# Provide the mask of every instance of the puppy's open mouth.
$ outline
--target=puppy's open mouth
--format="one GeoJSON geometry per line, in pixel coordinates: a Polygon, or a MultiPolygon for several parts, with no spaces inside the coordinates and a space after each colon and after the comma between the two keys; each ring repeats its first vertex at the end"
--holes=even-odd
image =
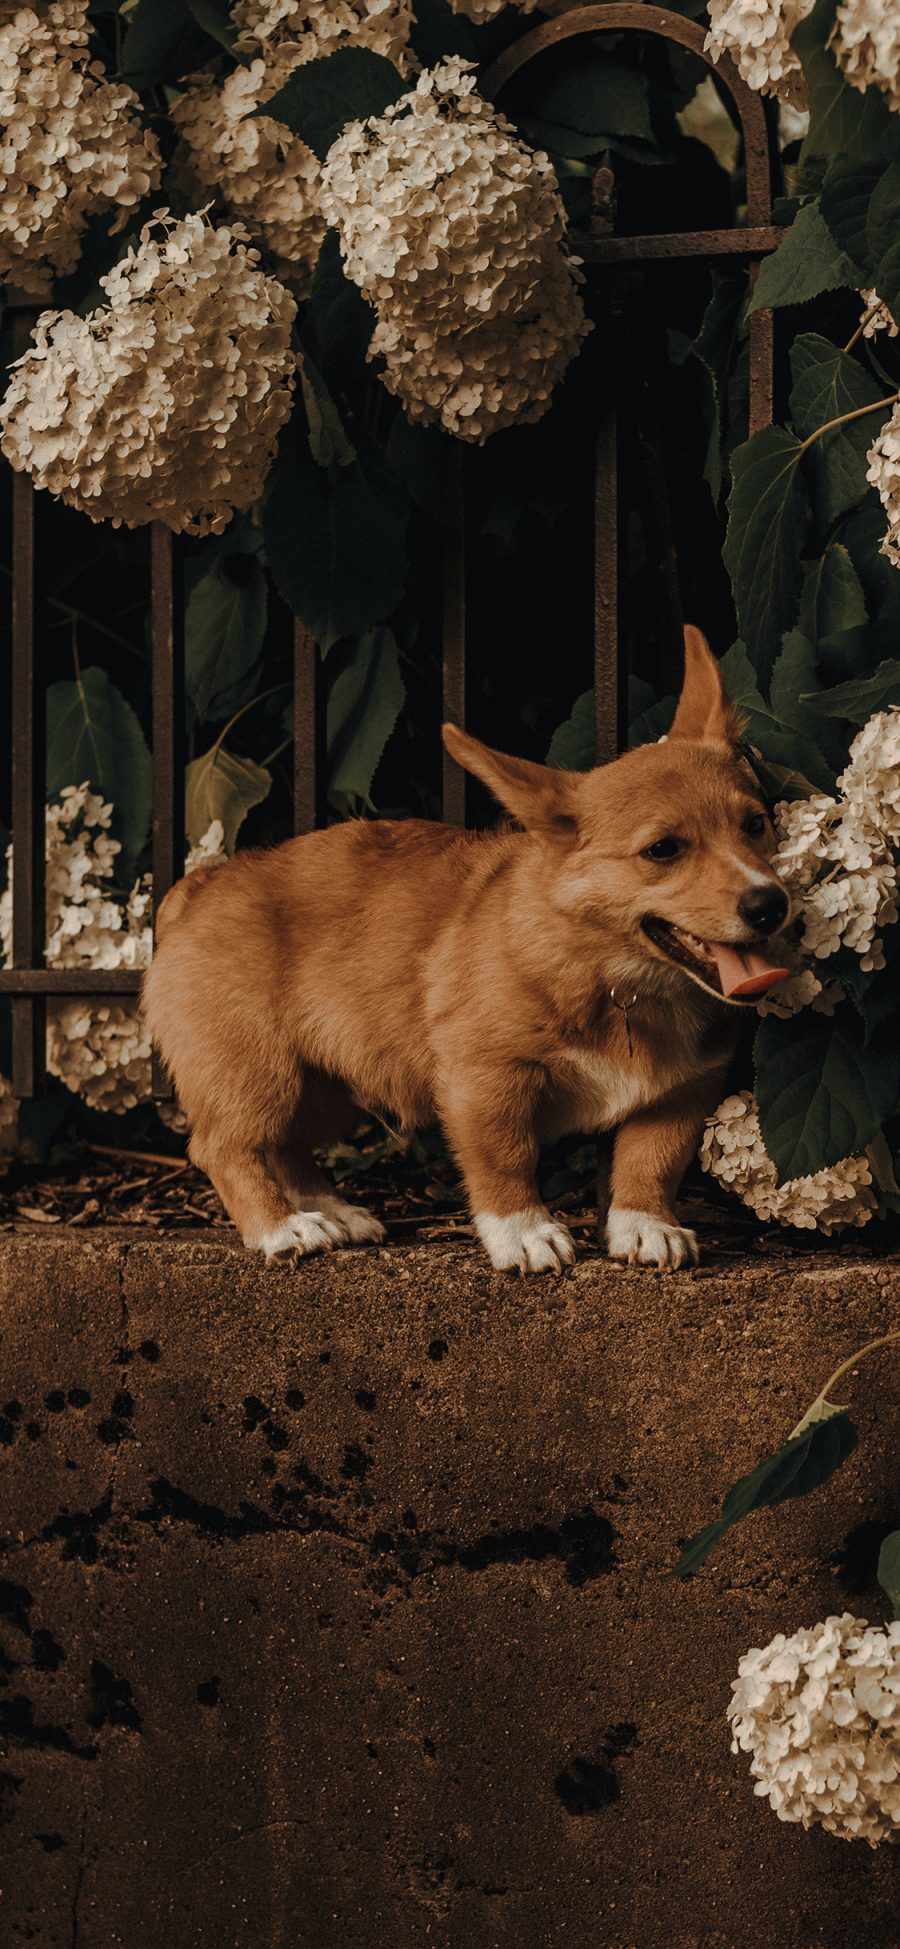
{"type": "Polygon", "coordinates": [[[641,921],[642,930],[658,950],[715,998],[739,1005],[752,1002],[788,976],[790,970],[770,963],[754,946],[705,941],[686,930],[650,914],[641,921]]]}

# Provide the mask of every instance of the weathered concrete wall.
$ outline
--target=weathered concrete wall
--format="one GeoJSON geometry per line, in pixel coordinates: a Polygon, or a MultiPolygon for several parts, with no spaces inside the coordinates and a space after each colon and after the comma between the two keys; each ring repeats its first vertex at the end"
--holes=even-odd
{"type": "Polygon", "coordinates": [[[607,1949],[859,1949],[900,1943],[893,1854],[782,1826],[752,1794],[744,1759],[730,1756],[724,1709],[741,1650],[836,1608],[883,1616],[872,1576],[878,1524],[897,1520],[898,1363],[883,1355],[843,1394],[858,1404],[862,1445],[829,1490],[749,1519],[687,1587],[663,1578],[681,1536],[711,1517],[724,1486],[785,1435],[834,1363],[897,1319],[898,1269],[834,1256],[665,1276],[586,1262],[558,1283],[507,1281],[463,1248],[346,1253],[290,1271],[261,1271],[222,1234],[194,1242],[116,1234],[34,1234],[0,1238],[3,1514],[12,1535],[2,1595],[4,1944],[53,1949],[607,1949]]]}

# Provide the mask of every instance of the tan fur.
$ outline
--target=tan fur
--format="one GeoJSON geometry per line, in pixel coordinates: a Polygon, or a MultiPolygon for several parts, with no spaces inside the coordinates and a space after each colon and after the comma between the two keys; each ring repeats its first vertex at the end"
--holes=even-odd
{"type": "MultiPolygon", "coordinates": [[[[658,1242],[680,1232],[672,1203],[704,1118],[718,1099],[733,1045],[737,1013],[703,993],[639,929],[648,910],[708,940],[743,942],[749,935],[736,907],[752,876],[771,876],[772,835],[750,839],[740,824],[759,797],[734,748],[737,727],[713,658],[698,632],[688,631],[684,688],[670,738],[584,774],[564,773],[492,752],[455,726],[444,731],[450,753],[485,782],[523,827],[472,835],[419,820],[345,823],[263,852],[243,852],[217,870],[182,881],[164,902],[159,945],[144,986],[147,1018],[191,1125],[191,1156],[211,1177],[247,1244],[291,1250],[284,1228],[295,1214],[324,1213],[332,1192],[311,1150],[351,1128],[362,1106],[379,1108],[408,1128],[439,1118],[464,1174],[473,1212],[496,1263],[551,1270],[569,1258],[564,1227],[549,1225],[535,1186],[540,1138],[619,1125],[613,1172],[613,1207],[657,1222],[651,1247],[620,1245],[622,1254],[681,1264],[688,1249],[658,1242]],[[642,857],[642,848],[673,831],[690,842],[684,857],[663,867],[642,857]],[[610,991],[629,1002],[633,1049],[610,991]]],[[[317,1234],[304,1218],[298,1251],[346,1241],[317,1234]]]]}

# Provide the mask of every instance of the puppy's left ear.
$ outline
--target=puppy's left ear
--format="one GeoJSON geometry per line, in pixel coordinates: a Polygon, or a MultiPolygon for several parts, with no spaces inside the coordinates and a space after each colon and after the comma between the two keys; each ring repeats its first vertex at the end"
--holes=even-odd
{"type": "Polygon", "coordinates": [[[740,743],[743,725],[739,710],[727,697],[719,664],[700,630],[690,624],[684,628],[685,672],[682,690],[669,737],[708,743],[724,743],[733,748],[740,743]]]}
{"type": "Polygon", "coordinates": [[[574,834],[578,822],[573,774],[501,753],[486,746],[454,724],[445,723],[442,728],[443,741],[449,753],[462,768],[480,779],[509,813],[527,830],[552,838],[563,838],[574,834]]]}

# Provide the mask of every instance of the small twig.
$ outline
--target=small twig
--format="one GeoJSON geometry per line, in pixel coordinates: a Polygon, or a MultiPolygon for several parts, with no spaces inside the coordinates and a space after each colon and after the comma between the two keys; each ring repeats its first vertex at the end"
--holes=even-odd
{"type": "Polygon", "coordinates": [[[149,1163],[170,1167],[172,1175],[189,1168],[189,1159],[179,1161],[171,1156],[149,1151],[137,1150],[96,1143],[89,1143],[84,1147],[92,1153],[145,1164],[149,1163]]]}

